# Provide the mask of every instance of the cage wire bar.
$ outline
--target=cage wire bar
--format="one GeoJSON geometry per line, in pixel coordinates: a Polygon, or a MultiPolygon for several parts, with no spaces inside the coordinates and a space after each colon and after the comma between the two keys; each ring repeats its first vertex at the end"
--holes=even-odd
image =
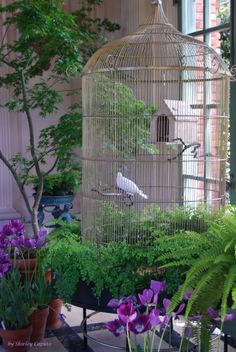
{"type": "Polygon", "coordinates": [[[143,220],[147,219],[158,229],[161,214],[176,209],[197,209],[203,206],[209,209],[218,209],[226,203],[226,166],[228,131],[229,88],[230,74],[222,59],[212,48],[190,36],[184,35],[171,25],[164,14],[160,0],[152,1],[151,14],[135,32],[123,38],[112,41],[97,51],[90,59],[84,69],[82,80],[83,102],[83,146],[82,150],[83,170],[82,195],[82,231],[85,238],[100,243],[125,240],[132,244],[141,240],[148,246],[150,242],[143,220]]]}

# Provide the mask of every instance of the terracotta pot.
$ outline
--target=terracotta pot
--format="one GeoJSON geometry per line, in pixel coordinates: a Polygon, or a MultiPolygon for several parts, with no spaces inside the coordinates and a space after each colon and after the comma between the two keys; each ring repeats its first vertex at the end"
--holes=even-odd
{"type": "Polygon", "coordinates": [[[48,305],[49,305],[49,313],[47,323],[47,328],[54,330],[60,328],[62,324],[62,322],[59,318],[59,315],[61,312],[62,307],[63,303],[60,299],[55,299],[51,301],[50,301],[48,305]]]}
{"type": "Polygon", "coordinates": [[[7,351],[23,352],[27,352],[28,347],[32,346],[32,343],[30,342],[30,338],[32,331],[32,327],[31,325],[27,327],[26,328],[13,330],[9,329],[5,330],[0,329],[0,334],[1,336],[3,341],[3,345],[7,351]]]}
{"type": "Polygon", "coordinates": [[[32,325],[32,332],[30,341],[33,342],[41,342],[44,338],[47,321],[47,320],[49,313],[49,307],[44,307],[46,308],[39,309],[33,312],[30,318],[30,321],[32,325]]]}

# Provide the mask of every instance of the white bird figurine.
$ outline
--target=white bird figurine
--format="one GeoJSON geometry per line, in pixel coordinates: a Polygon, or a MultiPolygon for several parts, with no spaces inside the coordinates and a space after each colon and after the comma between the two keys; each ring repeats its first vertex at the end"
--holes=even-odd
{"type": "Polygon", "coordinates": [[[116,181],[117,185],[120,189],[124,191],[128,194],[132,196],[134,196],[134,194],[137,194],[146,199],[148,199],[148,197],[147,195],[143,193],[143,191],[139,189],[137,185],[131,180],[127,178],[123,177],[122,173],[118,171],[116,181]]]}

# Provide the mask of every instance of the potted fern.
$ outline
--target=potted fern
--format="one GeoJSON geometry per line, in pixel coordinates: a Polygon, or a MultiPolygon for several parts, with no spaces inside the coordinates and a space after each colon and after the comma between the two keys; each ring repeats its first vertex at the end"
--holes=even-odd
{"type": "MultiPolygon", "coordinates": [[[[158,259],[170,262],[163,267],[183,267],[187,268],[186,277],[181,289],[175,295],[173,301],[173,305],[177,305],[181,300],[188,289],[193,289],[192,296],[186,308],[186,315],[194,313],[205,313],[209,307],[217,308],[221,308],[221,321],[224,321],[228,307],[236,303],[236,258],[235,254],[236,238],[236,208],[232,208],[217,222],[213,222],[205,233],[188,232],[175,235],[171,239],[174,250],[171,250],[158,259]],[[189,245],[176,249],[175,242],[184,241],[184,237],[189,245]]],[[[166,237],[162,241],[169,241],[166,237]]]]}

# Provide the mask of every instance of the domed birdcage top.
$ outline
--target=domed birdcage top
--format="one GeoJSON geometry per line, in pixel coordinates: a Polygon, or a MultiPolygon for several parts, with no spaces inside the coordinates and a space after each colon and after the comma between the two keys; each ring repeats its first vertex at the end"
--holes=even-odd
{"type": "Polygon", "coordinates": [[[110,42],[97,51],[90,59],[83,70],[84,75],[96,72],[105,72],[113,70],[142,70],[146,69],[183,70],[189,70],[207,72],[211,74],[224,75],[231,75],[222,58],[214,50],[204,43],[190,36],[181,33],[169,23],[167,18],[164,13],[161,0],[152,0],[152,14],[140,25],[136,31],[122,38],[110,42]]]}

